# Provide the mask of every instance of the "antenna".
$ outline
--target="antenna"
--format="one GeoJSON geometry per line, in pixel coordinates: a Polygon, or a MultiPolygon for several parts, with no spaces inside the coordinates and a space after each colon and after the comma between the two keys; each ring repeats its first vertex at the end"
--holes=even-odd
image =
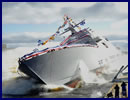
{"type": "MultiPolygon", "coordinates": [[[[69,31],[72,31],[68,28],[70,27],[66,28],[64,32],[63,32],[58,35],[61,35],[69,31]]],[[[83,22],[85,21],[85,19],[83,20],[77,24],[72,27],[73,28],[77,27],[79,25],[83,22]]]]}

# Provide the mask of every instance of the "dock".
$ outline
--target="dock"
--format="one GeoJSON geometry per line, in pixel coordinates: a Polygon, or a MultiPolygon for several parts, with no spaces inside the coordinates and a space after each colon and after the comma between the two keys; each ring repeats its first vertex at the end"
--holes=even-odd
{"type": "MultiPolygon", "coordinates": [[[[113,82],[113,84],[111,88],[109,90],[105,95],[104,98],[128,98],[128,71],[123,73],[122,73],[121,77],[120,74],[118,78],[117,76],[119,75],[116,76],[112,82],[113,82]]],[[[128,68],[128,64],[125,68],[124,66],[124,69],[128,68]]]]}

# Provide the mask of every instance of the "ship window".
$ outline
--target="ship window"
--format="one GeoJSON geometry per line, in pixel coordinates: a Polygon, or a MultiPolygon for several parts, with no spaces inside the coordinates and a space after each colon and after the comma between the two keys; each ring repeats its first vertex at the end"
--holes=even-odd
{"type": "Polygon", "coordinates": [[[63,44],[97,44],[95,42],[90,35],[86,32],[78,32],[80,33],[76,33],[69,38],[69,40],[68,40],[63,44]]]}
{"type": "Polygon", "coordinates": [[[106,41],[110,41],[106,38],[105,39],[106,41]]]}
{"type": "Polygon", "coordinates": [[[98,38],[100,37],[95,37],[94,40],[95,42],[99,42],[103,39],[98,38]]]}
{"type": "Polygon", "coordinates": [[[108,47],[103,41],[102,43],[107,49],[108,47]]]}

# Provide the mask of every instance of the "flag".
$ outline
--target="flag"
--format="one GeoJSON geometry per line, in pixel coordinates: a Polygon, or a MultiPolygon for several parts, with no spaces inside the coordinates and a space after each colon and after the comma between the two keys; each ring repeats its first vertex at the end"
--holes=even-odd
{"type": "Polygon", "coordinates": [[[47,40],[43,42],[42,45],[44,45],[49,41],[47,40]]]}
{"type": "Polygon", "coordinates": [[[56,38],[53,36],[52,36],[48,39],[53,40],[56,38]]]}
{"type": "Polygon", "coordinates": [[[86,24],[85,23],[85,21],[83,21],[79,24],[82,25],[86,24]]]}
{"type": "Polygon", "coordinates": [[[42,43],[42,41],[40,40],[38,40],[38,45],[39,47],[42,43]]]}

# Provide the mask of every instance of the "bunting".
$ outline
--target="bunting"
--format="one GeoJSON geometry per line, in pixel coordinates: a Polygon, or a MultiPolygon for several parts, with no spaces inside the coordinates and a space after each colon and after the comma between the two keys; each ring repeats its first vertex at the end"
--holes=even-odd
{"type": "MultiPolygon", "coordinates": [[[[77,24],[70,18],[72,17],[67,18],[69,19],[69,21],[75,25],[77,24]]],[[[81,27],[77,26],[78,29],[81,30],[81,27]]]]}
{"type": "MultiPolygon", "coordinates": [[[[76,27],[80,30],[81,30],[81,27],[78,26],[71,18],[71,17],[66,16],[68,15],[64,15],[63,20],[64,18],[64,22],[63,25],[59,26],[59,27],[56,32],[57,33],[53,34],[50,38],[49,36],[49,39],[43,42],[40,40],[38,40],[38,46],[43,45],[44,45],[50,41],[50,40],[54,40],[56,35],[58,35],[60,33],[59,30],[64,27],[65,27],[68,22],[70,26],[71,24],[71,27],[75,26],[76,27]]],[[[80,22],[80,25],[84,25],[85,24],[84,20],[81,24],[80,22]]]]}
{"type": "Polygon", "coordinates": [[[79,24],[82,25],[86,24],[85,23],[85,21],[83,21],[79,24]]]}

